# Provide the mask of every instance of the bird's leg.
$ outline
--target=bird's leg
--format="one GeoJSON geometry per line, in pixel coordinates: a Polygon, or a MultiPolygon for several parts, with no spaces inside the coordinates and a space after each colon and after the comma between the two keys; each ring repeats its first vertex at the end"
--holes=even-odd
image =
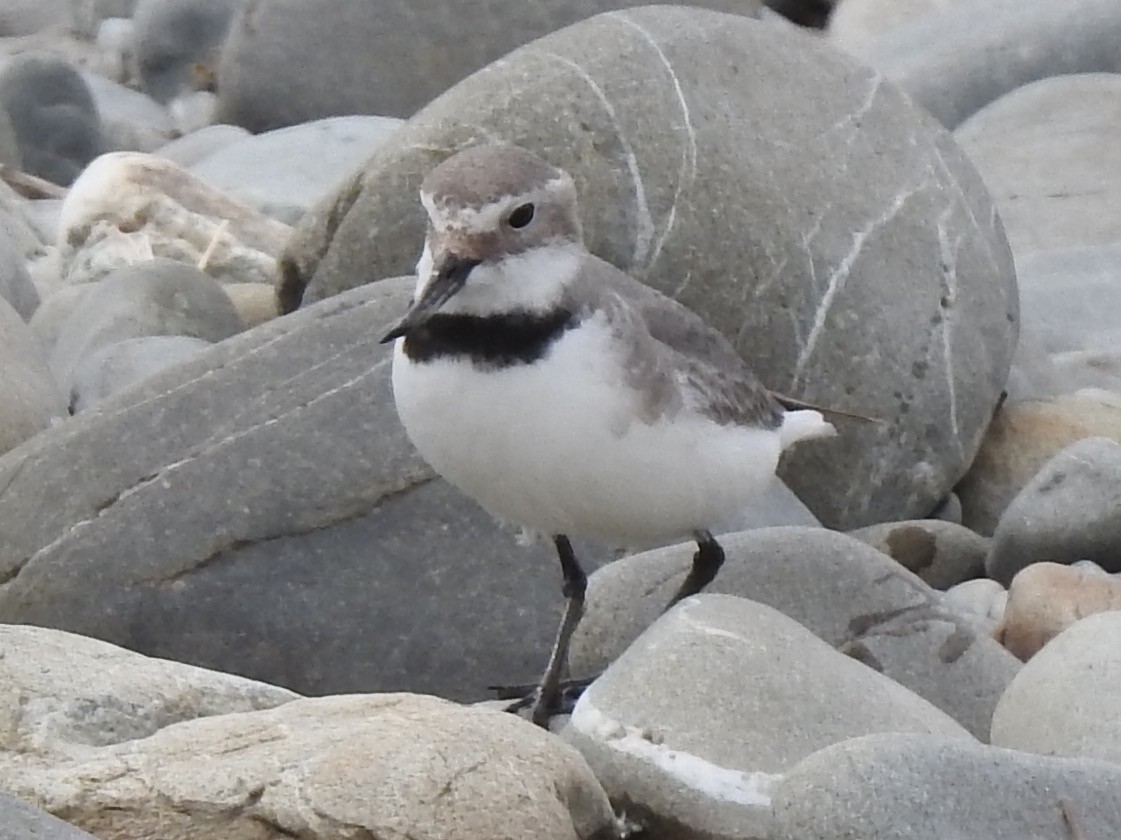
{"type": "Polygon", "coordinates": [[[706,530],[699,530],[694,535],[698,545],[698,549],[693,558],[690,571],[673,597],[666,606],[667,611],[684,598],[697,594],[714,579],[725,559],[725,552],[710,532],[706,530]]]}
{"type": "MultiPolygon", "coordinates": [[[[566,606],[547,665],[531,698],[531,719],[535,724],[547,728],[549,716],[559,707],[563,689],[561,675],[567,661],[569,646],[573,634],[583,614],[587,577],[577,561],[569,539],[563,535],[558,535],[553,538],[561,566],[563,577],[563,593],[566,598],[566,606]]],[[[512,705],[511,711],[524,707],[525,701],[512,705]]]]}

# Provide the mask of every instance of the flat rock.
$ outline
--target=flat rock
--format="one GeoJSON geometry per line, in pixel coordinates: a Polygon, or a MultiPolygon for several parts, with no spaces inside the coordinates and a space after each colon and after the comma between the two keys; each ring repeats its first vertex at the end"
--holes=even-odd
{"type": "Polygon", "coordinates": [[[372,116],[351,116],[325,119],[251,136],[226,146],[191,166],[191,171],[202,180],[276,218],[293,224],[319,201],[336,193],[341,182],[368,160],[381,143],[401,124],[401,120],[372,116]]]}
{"type": "Polygon", "coordinates": [[[985,569],[989,576],[1004,583],[1010,582],[1018,571],[1039,560],[1069,563],[1084,559],[1093,561],[1109,572],[1121,572],[1121,459],[1121,442],[1099,437],[1081,440],[1068,446],[1051,458],[1014,498],[1002,515],[994,534],[985,569]]]}
{"type": "MultiPolygon", "coordinates": [[[[66,415],[66,405],[61,390],[52,373],[36,336],[6,300],[0,297],[0,380],[3,390],[3,397],[0,401],[0,454],[5,453],[47,428],[66,415]]],[[[0,487],[4,487],[4,481],[0,478],[0,487]]]]}
{"type": "Polygon", "coordinates": [[[75,366],[69,379],[70,409],[72,415],[91,409],[112,395],[143,380],[164,369],[183,362],[212,346],[212,342],[185,335],[156,335],[125,340],[99,347],[80,360],[75,366]]]}
{"type": "Polygon", "coordinates": [[[553,551],[543,545],[523,547],[476,505],[439,480],[412,450],[392,404],[388,348],[377,340],[404,311],[413,288],[412,278],[384,281],[239,334],[70,420],[0,461],[0,570],[0,621],[48,626],[101,638],[144,653],[251,677],[309,694],[412,689],[472,701],[489,695],[487,685],[521,683],[538,675],[552,641],[561,604],[560,579],[553,551]]]}
{"type": "Polygon", "coordinates": [[[217,70],[218,58],[234,14],[241,0],[138,0],[133,16],[135,27],[135,56],[137,76],[144,90],[161,103],[167,103],[181,93],[207,83],[207,75],[212,79],[217,70]]]}
{"type": "Polygon", "coordinates": [[[432,698],[405,694],[296,700],[273,709],[203,718],[166,727],[149,737],[102,748],[79,762],[37,768],[0,757],[0,784],[22,798],[45,803],[99,837],[174,837],[183,839],[289,837],[329,840],[345,837],[398,837],[513,840],[532,836],[544,840],[607,840],[618,836],[610,803],[580,754],[547,733],[508,714],[459,706],[432,698]]]}
{"type": "Polygon", "coordinates": [[[523,144],[574,175],[579,192],[589,250],[688,305],[726,335],[770,387],[817,403],[874,415],[887,423],[842,423],[840,442],[791,453],[780,474],[825,526],[845,529],[926,515],[968,467],[1006,378],[1016,331],[1017,308],[1011,258],[983,185],[951,139],[889,83],[826,45],[751,19],[692,8],[650,7],[600,15],[529,44],[460,83],[416,115],[379,149],[358,178],[300,223],[283,259],[282,306],[287,310],[382,276],[412,271],[422,245],[425,218],[415,191],[421,176],[451,152],[488,138],[523,144]],[[751,85],[745,85],[740,64],[751,54],[751,85]]]}
{"type": "MultiPolygon", "coordinates": [[[[1015,658],[954,611],[942,606],[941,595],[891,559],[855,538],[818,528],[767,528],[721,538],[728,559],[707,592],[737,595],[764,603],[800,622],[824,641],[905,686],[943,710],[978,737],[986,738],[993,706],[1020,665],[1015,658]]],[[[605,566],[590,576],[585,617],[574,639],[570,659],[574,676],[596,674],[621,655],[643,630],[656,620],[689,566],[694,547],[682,545],[627,557],[605,566]]]]}
{"type": "MultiPolygon", "coordinates": [[[[365,114],[406,118],[465,77],[521,45],[598,13],[642,4],[633,0],[490,0],[484,15],[465,15],[462,8],[437,0],[265,0],[245,7],[233,24],[220,64],[218,121],[242,125],[255,133],[330,116],[365,114]]],[[[696,6],[746,15],[758,14],[760,3],[755,0],[697,0],[696,6]]]]}
{"type": "Polygon", "coordinates": [[[914,732],[973,740],[971,736],[947,715],[893,681],[840,654],[795,621],[764,605],[724,595],[699,595],[680,604],[646,630],[581,697],[562,736],[582,752],[610,796],[652,833],[703,838],[754,838],[766,836],[770,817],[770,790],[785,771],[820,748],[870,732],[914,732]]]}
{"type": "Polygon", "coordinates": [[[990,102],[1015,89],[1040,79],[1069,74],[1121,71],[1121,56],[1115,48],[1121,36],[1121,7],[1113,0],[1036,0],[1028,6],[1019,0],[957,0],[940,11],[922,16],[886,35],[862,58],[893,80],[948,128],[953,129],[990,102]]]}
{"type": "Polygon", "coordinates": [[[984,563],[988,550],[988,541],[966,528],[948,521],[927,519],[902,522],[884,523],[850,532],[851,536],[861,540],[894,559],[933,588],[943,590],[969,579],[979,577],[984,573],[984,563]]]}
{"type": "MultiPolygon", "coordinates": [[[[955,136],[977,166],[993,194],[1015,255],[1048,249],[1121,243],[1121,148],[1113,141],[1121,130],[1121,73],[1058,76],[1020,87],[980,110],[955,130],[955,136]]],[[[1118,30],[1121,35],[1121,12],[1117,12],[1118,30]]]]}
{"type": "Polygon", "coordinates": [[[95,351],[126,340],[151,336],[184,336],[216,342],[241,332],[243,324],[230,299],[215,280],[192,266],[164,259],[142,262],[116,270],[103,279],[62,324],[49,361],[58,379],[67,391],[73,386],[76,368],[95,351]]]}
{"type": "Polygon", "coordinates": [[[6,840],[98,840],[92,836],[71,825],[0,791],[0,832],[6,840]]]}
{"type": "Polygon", "coordinates": [[[172,724],[209,716],[271,708],[298,698],[293,692],[247,679],[137,654],[104,642],[56,630],[27,626],[0,625],[0,638],[5,655],[0,661],[3,689],[0,693],[0,720],[4,721],[0,744],[0,764],[19,756],[49,764],[87,757],[99,747],[143,739],[172,724]]]}
{"type": "Polygon", "coordinates": [[[897,840],[902,837],[930,840],[977,838],[1006,840],[1112,837],[1121,823],[1121,767],[1101,761],[1037,756],[961,741],[920,735],[880,734],[853,739],[817,752],[795,767],[774,789],[775,828],[771,840],[897,840]]]}
{"type": "Polygon", "coordinates": [[[1084,617],[1053,639],[1026,664],[1008,687],[994,711],[991,742],[995,745],[1037,754],[1102,759],[1121,766],[1121,657],[1121,612],[1109,611],[1084,617]]]}
{"type": "Polygon", "coordinates": [[[1101,612],[1121,609],[1121,579],[1093,571],[1050,562],[1036,562],[1018,572],[1009,586],[1007,604],[995,636],[1007,649],[1023,661],[1030,659],[1054,638],[1084,617],[1101,612]]]}
{"type": "Polygon", "coordinates": [[[0,72],[0,108],[6,111],[17,139],[23,168],[30,173],[62,186],[70,185],[85,165],[105,149],[99,115],[89,88],[76,69],[64,60],[45,53],[24,53],[9,60],[0,72]]]}
{"type": "Polygon", "coordinates": [[[1077,393],[1044,400],[1008,401],[996,414],[969,472],[957,488],[963,507],[963,525],[983,535],[992,535],[1004,511],[1015,496],[1039,471],[1048,460],[1068,445],[1087,437],[1107,437],[1121,443],[1121,408],[1097,395],[1077,393]]]}
{"type": "Polygon", "coordinates": [[[58,241],[61,276],[70,284],[100,279],[115,268],[156,256],[201,266],[206,273],[223,282],[276,282],[276,260],[291,229],[211,187],[173,163],[151,155],[126,152],[105,154],[92,163],[72,186],[62,206],[58,241]]]}

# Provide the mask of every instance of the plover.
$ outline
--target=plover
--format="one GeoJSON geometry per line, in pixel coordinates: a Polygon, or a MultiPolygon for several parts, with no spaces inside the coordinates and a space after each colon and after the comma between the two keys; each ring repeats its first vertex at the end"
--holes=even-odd
{"type": "Polygon", "coordinates": [[[696,540],[692,567],[668,605],[698,592],[714,578],[725,556],[711,529],[746,509],[773,479],[781,452],[798,441],[836,434],[817,410],[790,410],[758,380],[731,345],[695,313],[591,254],[584,246],[574,180],[565,172],[516,146],[484,145],[458,152],[430,171],[419,191],[429,224],[411,308],[382,341],[396,340],[391,381],[398,414],[416,449],[439,474],[500,519],[551,537],[560,560],[566,606],[549,660],[532,701],[531,719],[544,726],[558,698],[569,642],[582,614],[586,579],[568,538],[578,534],[617,547],[696,540]]]}

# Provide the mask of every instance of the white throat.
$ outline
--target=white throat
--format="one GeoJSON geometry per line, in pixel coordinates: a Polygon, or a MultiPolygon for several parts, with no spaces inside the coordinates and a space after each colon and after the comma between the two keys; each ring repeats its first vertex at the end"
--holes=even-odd
{"type": "MultiPolygon", "coordinates": [[[[570,242],[541,245],[520,253],[485,262],[473,268],[463,289],[441,307],[441,312],[483,315],[513,311],[543,312],[555,307],[578,274],[585,251],[579,244],[570,242]]],[[[418,298],[431,280],[433,271],[433,256],[427,242],[418,264],[416,294],[418,298]]]]}

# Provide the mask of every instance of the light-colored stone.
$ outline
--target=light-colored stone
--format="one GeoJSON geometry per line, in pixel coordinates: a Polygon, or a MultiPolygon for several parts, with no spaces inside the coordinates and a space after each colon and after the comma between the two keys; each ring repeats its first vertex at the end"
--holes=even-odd
{"type": "Polygon", "coordinates": [[[1010,651],[1022,660],[1030,659],[1051,640],[1079,620],[1089,615],[1104,611],[1121,610],[1121,580],[1096,571],[1048,562],[1037,562],[1023,569],[1012,579],[1002,620],[993,634],[1010,651]]]}
{"type": "Polygon", "coordinates": [[[258,840],[276,837],[299,837],[314,840],[365,837],[445,838],[449,840],[608,840],[618,835],[609,801],[581,756],[555,738],[510,714],[461,707],[433,698],[414,695],[355,695],[296,700],[273,709],[209,717],[164,727],[152,736],[102,748],[82,761],[37,767],[0,758],[0,787],[57,813],[101,838],[175,838],[179,840],[258,840]]]}
{"type": "Polygon", "coordinates": [[[169,725],[198,718],[274,707],[300,697],[291,691],[235,676],[206,670],[181,663],[144,656],[101,641],[56,630],[22,625],[0,625],[0,734],[0,765],[15,766],[18,757],[47,766],[87,758],[100,747],[145,738],[169,725]]]}
{"type": "Polygon", "coordinates": [[[861,540],[894,559],[933,588],[946,589],[963,581],[980,576],[984,571],[984,563],[988,548],[988,541],[968,529],[954,523],[931,519],[902,522],[885,523],[850,532],[851,536],[861,540]]]}
{"type": "Polygon", "coordinates": [[[45,297],[28,324],[36,335],[48,360],[53,352],[64,325],[74,311],[80,307],[85,295],[92,291],[96,291],[96,286],[91,284],[84,284],[76,286],[64,286],[45,297]]]}
{"type": "Polygon", "coordinates": [[[169,161],[139,153],[119,152],[101,156],[88,167],[70,189],[61,212],[59,243],[62,276],[72,283],[98,280],[111,270],[156,256],[201,266],[206,273],[223,282],[276,282],[276,260],[290,231],[288,227],[249,208],[209,186],[169,161]]]}
{"type": "MultiPolygon", "coordinates": [[[[1078,621],[1051,641],[1028,662],[1008,687],[995,710],[992,725],[992,744],[1038,754],[1101,759],[1121,765],[1121,612],[1109,611],[1089,616],[1078,621]]],[[[1117,602],[1114,609],[1121,608],[1121,602],[1117,602]]]]}
{"type": "Polygon", "coordinates": [[[218,124],[204,127],[176,139],[157,149],[154,153],[183,167],[188,168],[216,152],[227,147],[244,138],[251,136],[248,131],[240,127],[226,124],[218,124]]]}
{"type": "Polygon", "coordinates": [[[973,621],[981,631],[996,634],[997,629],[1005,614],[1006,605],[1008,601],[1008,593],[1000,583],[987,578],[980,578],[960,583],[946,591],[943,598],[944,605],[959,612],[964,617],[973,621]]]}
{"type": "Polygon", "coordinates": [[[214,187],[234,196],[273,217],[294,224],[314,205],[337,192],[340,185],[371,157],[384,140],[401,125],[401,120],[374,116],[351,116],[324,119],[248,137],[215,152],[190,167],[193,174],[214,187]]]}
{"type": "MultiPolygon", "coordinates": [[[[923,16],[885,36],[862,58],[893,80],[948,128],[955,128],[976,111],[1008,92],[1040,79],[1068,74],[1121,71],[1121,55],[1115,47],[1121,37],[1121,6],[1113,0],[1033,0],[1029,5],[1020,0],[957,0],[943,9],[923,16]]],[[[1015,143],[1010,143],[1009,154],[1015,154],[1015,143]]]]}
{"type": "Polygon", "coordinates": [[[149,96],[92,72],[85,72],[83,78],[89,86],[102,121],[105,138],[105,151],[133,151],[150,152],[167,143],[174,134],[175,126],[170,114],[149,96]]]}
{"type": "MultiPolygon", "coordinates": [[[[45,429],[66,415],[66,405],[62,392],[51,371],[39,342],[32,330],[6,300],[0,298],[0,399],[0,454],[6,453],[24,441],[45,429]]],[[[0,488],[6,487],[0,478],[0,488]]]]}
{"type": "Polygon", "coordinates": [[[903,26],[921,21],[924,15],[947,9],[958,0],[842,0],[836,7],[829,19],[828,38],[836,46],[857,57],[864,57],[871,53],[882,38],[903,26]]]}
{"type": "Polygon", "coordinates": [[[573,174],[576,182],[590,251],[686,304],[727,336],[769,387],[825,405],[870,414],[885,422],[841,421],[840,441],[789,453],[780,475],[827,527],[846,528],[927,515],[968,467],[1006,379],[1018,326],[1012,260],[985,187],[951,138],[887,81],[825,44],[747,18],[678,6],[651,6],[597,16],[523,47],[458,84],[411,119],[378,150],[360,176],[304,219],[286,250],[280,303],[285,311],[383,276],[411,272],[423,245],[424,215],[415,191],[421,177],[450,153],[483,140],[506,140],[526,147],[573,174]]]}
{"type": "Polygon", "coordinates": [[[73,310],[62,325],[50,358],[51,366],[67,393],[73,385],[76,368],[95,351],[126,340],[151,336],[187,336],[215,343],[240,332],[245,328],[231,300],[215,280],[191,266],[159,258],[135,264],[116,270],[99,282],[90,294],[81,298],[81,305],[73,310]]]}
{"type": "Polygon", "coordinates": [[[1113,837],[1121,823],[1121,768],[1109,763],[1087,759],[1052,758],[928,736],[890,734],[860,737],[822,750],[800,763],[777,786],[774,793],[776,824],[770,840],[899,840],[904,837],[925,840],[1069,840],[1102,840],[1113,837]]]}
{"type": "Polygon", "coordinates": [[[246,328],[251,328],[277,317],[279,313],[276,291],[272,285],[261,283],[228,283],[223,285],[223,290],[229,297],[239,317],[246,328]]]}
{"type": "Polygon", "coordinates": [[[1079,393],[1045,400],[1008,401],[995,416],[969,472],[957,487],[963,508],[963,525],[983,535],[992,535],[1004,511],[1015,496],[1038,472],[1048,460],[1068,445],[1088,437],[1107,437],[1121,443],[1121,408],[1095,395],[1079,393]]]}
{"type": "Polygon", "coordinates": [[[995,199],[1016,258],[1035,251],[1081,246],[1121,244],[1121,145],[1113,141],[1121,132],[1121,73],[1058,76],[1021,87],[985,107],[956,129],[955,136],[976,165],[995,199]]]}
{"type": "MultiPolygon", "coordinates": [[[[1019,662],[986,634],[979,634],[971,623],[943,605],[942,596],[890,558],[855,538],[821,528],[767,528],[722,537],[727,561],[705,592],[730,594],[767,604],[804,625],[827,643],[898,682],[940,708],[981,739],[987,736],[992,708],[1018,668],[1019,662]]],[[[570,658],[574,676],[597,674],[619,656],[658,617],[689,567],[694,546],[682,545],[625,557],[590,575],[585,616],[575,636],[570,658]]]]}
{"type": "Polygon", "coordinates": [[[764,605],[724,595],[701,595],[682,602],[645,631],[580,698],[561,736],[580,750],[613,800],[627,803],[627,811],[655,835],[726,840],[769,836],[771,790],[782,774],[814,751],[846,739],[874,732],[930,733],[972,742],[973,738],[947,715],[893,681],[840,654],[790,618],[764,605]]]}
{"type": "Polygon", "coordinates": [[[29,321],[40,303],[39,295],[28,272],[24,258],[16,244],[0,225],[0,298],[4,299],[25,321],[29,321]]]}
{"type": "Polygon", "coordinates": [[[987,575],[1003,583],[1009,582],[1017,572],[1035,562],[1054,561],[1068,564],[1081,559],[1093,560],[1109,572],[1121,572],[1121,443],[1107,438],[1096,437],[1080,440],[1063,449],[1044,464],[1008,505],[995,530],[986,564],[987,575]]]}

